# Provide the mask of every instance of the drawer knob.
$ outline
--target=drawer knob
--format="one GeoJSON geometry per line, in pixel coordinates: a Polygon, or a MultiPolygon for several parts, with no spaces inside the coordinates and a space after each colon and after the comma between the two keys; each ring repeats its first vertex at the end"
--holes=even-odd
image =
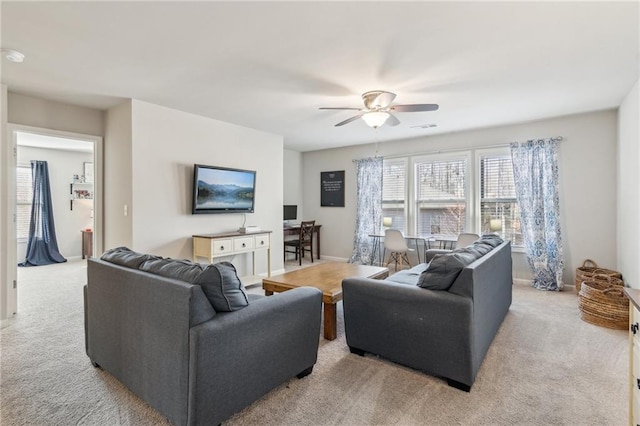
{"type": "Polygon", "coordinates": [[[246,245],[245,243],[242,243],[242,246],[243,248],[247,246],[246,245]]]}
{"type": "Polygon", "coordinates": [[[637,321],[636,323],[632,324],[631,323],[630,329],[631,331],[634,335],[637,334],[637,333],[639,329],[639,325],[637,321]]]}
{"type": "Polygon", "coordinates": [[[220,246],[220,250],[223,251],[224,250],[224,246],[220,246]]]}
{"type": "Polygon", "coordinates": [[[640,388],[640,378],[635,379],[637,380],[637,386],[639,390],[640,388]]]}

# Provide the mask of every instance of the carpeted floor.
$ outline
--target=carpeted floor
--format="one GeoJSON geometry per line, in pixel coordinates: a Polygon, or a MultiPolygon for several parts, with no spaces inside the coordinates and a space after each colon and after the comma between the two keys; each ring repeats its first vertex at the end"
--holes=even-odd
{"type": "MultiPolygon", "coordinates": [[[[601,328],[580,321],[575,292],[548,293],[517,285],[513,289],[513,304],[481,368],[471,392],[467,393],[448,387],[444,381],[369,355],[361,357],[349,353],[344,337],[341,306],[339,310],[338,338],[330,342],[321,339],[317,363],[312,374],[302,380],[291,379],[224,423],[230,425],[620,425],[627,424],[628,360],[628,332],[601,328]]],[[[86,280],[86,262],[78,260],[65,264],[19,269],[19,314],[0,334],[0,425],[165,425],[166,420],[106,373],[92,367],[84,351],[82,286],[86,280]]],[[[261,292],[260,286],[254,286],[249,292],[261,292]]]]}

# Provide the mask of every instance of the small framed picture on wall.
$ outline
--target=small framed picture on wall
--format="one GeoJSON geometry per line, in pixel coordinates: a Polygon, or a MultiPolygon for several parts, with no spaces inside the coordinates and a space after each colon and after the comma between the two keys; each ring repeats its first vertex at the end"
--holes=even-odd
{"type": "Polygon", "coordinates": [[[321,172],[321,207],[345,207],[345,171],[321,172]]]}
{"type": "Polygon", "coordinates": [[[84,181],[88,183],[93,183],[94,181],[94,163],[90,162],[84,162],[84,181]]]}

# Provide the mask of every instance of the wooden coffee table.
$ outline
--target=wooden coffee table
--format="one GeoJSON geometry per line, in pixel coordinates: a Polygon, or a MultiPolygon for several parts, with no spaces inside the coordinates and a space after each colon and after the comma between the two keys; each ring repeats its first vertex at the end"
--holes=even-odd
{"type": "Polygon", "coordinates": [[[388,277],[389,272],[387,268],[336,262],[327,262],[263,279],[262,285],[266,295],[271,295],[275,292],[281,292],[304,286],[319,288],[323,293],[324,323],[324,338],[328,340],[335,340],[337,332],[337,314],[336,305],[342,298],[342,279],[350,277],[362,277],[380,279],[388,277]]]}

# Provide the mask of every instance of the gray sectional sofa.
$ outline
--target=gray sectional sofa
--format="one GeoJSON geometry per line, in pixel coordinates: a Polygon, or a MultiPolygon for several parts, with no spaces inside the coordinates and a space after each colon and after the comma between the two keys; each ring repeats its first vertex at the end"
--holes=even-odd
{"type": "Polygon", "coordinates": [[[123,247],[106,253],[102,259],[88,259],[88,282],[85,288],[85,323],[86,351],[92,363],[115,377],[142,399],[177,425],[217,425],[277,386],[296,376],[300,378],[310,373],[316,361],[321,321],[321,292],[313,288],[300,288],[269,297],[246,294],[231,264],[203,265],[135,253],[123,247]]]}
{"type": "Polygon", "coordinates": [[[361,355],[368,352],[424,372],[446,378],[450,386],[469,391],[474,382],[481,364],[511,304],[512,298],[512,263],[510,243],[501,241],[493,236],[484,236],[471,246],[453,251],[447,254],[437,254],[430,262],[393,275],[385,280],[350,278],[343,280],[343,297],[346,337],[351,352],[361,355]]]}

